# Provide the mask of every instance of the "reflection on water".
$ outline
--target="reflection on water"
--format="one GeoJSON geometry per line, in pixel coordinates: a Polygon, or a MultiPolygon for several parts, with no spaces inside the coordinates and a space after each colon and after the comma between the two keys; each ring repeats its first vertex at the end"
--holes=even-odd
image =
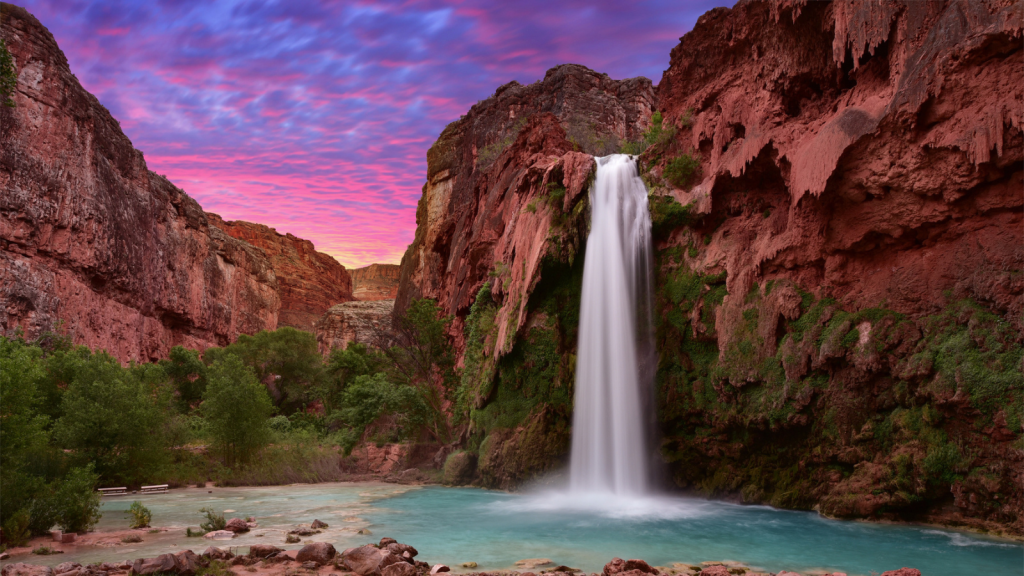
{"type": "Polygon", "coordinates": [[[523,495],[481,490],[432,487],[419,488],[369,483],[328,484],[241,488],[185,489],[157,495],[106,498],[97,531],[124,530],[128,524],[126,509],[137,498],[153,511],[153,525],[169,529],[159,534],[143,534],[143,543],[124,545],[114,536],[97,546],[67,547],[67,554],[46,557],[22,556],[6,560],[39,563],[118,561],[189,549],[201,553],[212,541],[184,536],[186,527],[196,528],[203,518],[198,509],[235,510],[230,516],[255,516],[260,528],[218,546],[245,547],[260,542],[293,549],[302,544],[284,545],[286,531],[319,518],[331,526],[322,533],[302,540],[331,542],[340,550],[390,536],[418,548],[422,560],[456,565],[473,560],[481,570],[514,569],[514,562],[525,558],[550,558],[555,562],[597,573],[614,556],[645,559],[655,565],[669,566],[674,562],[696,563],[711,560],[731,560],[775,572],[783,569],[810,572],[816,569],[866,575],[905,566],[920,568],[925,576],[976,574],[1019,576],[1024,555],[1021,544],[927,527],[898,526],[828,520],[811,513],[673,497],[613,498],[551,492],[523,495]],[[372,535],[356,533],[368,528],[372,535]]]}

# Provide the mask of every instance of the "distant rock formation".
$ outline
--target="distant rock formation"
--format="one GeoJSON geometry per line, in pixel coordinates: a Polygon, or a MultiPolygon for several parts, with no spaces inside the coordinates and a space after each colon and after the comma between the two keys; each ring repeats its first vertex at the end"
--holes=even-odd
{"type": "Polygon", "coordinates": [[[219,215],[207,213],[210,223],[235,238],[245,241],[262,250],[270,261],[278,281],[281,300],[281,306],[277,326],[289,326],[312,333],[314,324],[332,305],[353,300],[353,279],[348,271],[330,255],[316,251],[312,242],[289,234],[280,234],[274,229],[264,225],[242,221],[224,221],[219,215]]]}
{"type": "Polygon", "coordinates": [[[389,323],[394,309],[394,300],[376,300],[374,301],[351,301],[333,306],[315,323],[314,332],[316,336],[320,352],[326,356],[335,348],[345,349],[350,342],[372,345],[375,330],[389,323]]]}
{"type": "Polygon", "coordinates": [[[352,292],[355,299],[363,301],[380,300],[394,300],[397,294],[400,275],[400,266],[393,264],[372,264],[362,268],[348,270],[352,278],[353,288],[352,292]]]}
{"type": "Polygon", "coordinates": [[[78,83],[50,32],[23,8],[0,3],[0,28],[20,74],[12,108],[0,107],[0,332],[9,333],[20,327],[29,338],[60,326],[76,343],[107,350],[122,361],[162,359],[175,344],[198,349],[230,343],[240,334],[276,328],[281,301],[274,269],[262,251],[213,227],[198,204],[166,179],[148,170],[142,153],[134,148],[110,113],[78,83]]]}

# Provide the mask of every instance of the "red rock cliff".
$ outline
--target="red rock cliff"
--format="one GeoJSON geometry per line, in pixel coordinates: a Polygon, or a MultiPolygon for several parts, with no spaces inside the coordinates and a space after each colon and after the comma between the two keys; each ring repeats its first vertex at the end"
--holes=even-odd
{"type": "Polygon", "coordinates": [[[366,267],[350,270],[353,284],[353,295],[355,299],[363,301],[378,300],[394,300],[397,294],[400,275],[400,266],[392,264],[373,264],[366,267]]]}
{"type": "Polygon", "coordinates": [[[395,310],[403,310],[412,298],[428,297],[437,300],[446,313],[455,315],[454,334],[461,343],[462,322],[482,285],[493,276],[492,291],[505,304],[500,313],[499,354],[507,350],[518,328],[525,322],[527,297],[540,277],[541,258],[551,249],[560,250],[563,234],[554,234],[548,243],[553,216],[571,212],[578,205],[594,162],[585,152],[597,152],[621,140],[634,140],[649,124],[654,92],[650,80],[639,78],[617,81],[578,65],[564,65],[549,70],[544,79],[524,87],[515,81],[500,87],[493,96],[474,105],[466,115],[448,126],[428,152],[428,178],[417,211],[417,235],[403,258],[395,310]],[[558,188],[563,193],[554,204],[550,193],[558,188]]]}
{"type": "Polygon", "coordinates": [[[289,234],[281,234],[268,226],[241,221],[225,221],[215,214],[208,214],[210,223],[234,238],[245,241],[263,251],[270,262],[278,281],[281,305],[277,326],[289,326],[312,333],[315,321],[333,305],[353,300],[353,282],[349,272],[331,256],[316,251],[312,242],[289,234]]]}
{"type": "Polygon", "coordinates": [[[199,205],[167,180],[149,171],[140,151],[136,150],[107,110],[78,83],[51,34],[22,8],[3,3],[0,7],[0,30],[15,60],[19,75],[14,108],[0,108],[0,333],[22,328],[30,338],[61,323],[76,343],[106,350],[123,361],[161,359],[174,344],[195,348],[229,344],[238,335],[276,327],[280,302],[275,272],[261,251],[212,227],[199,205]]]}

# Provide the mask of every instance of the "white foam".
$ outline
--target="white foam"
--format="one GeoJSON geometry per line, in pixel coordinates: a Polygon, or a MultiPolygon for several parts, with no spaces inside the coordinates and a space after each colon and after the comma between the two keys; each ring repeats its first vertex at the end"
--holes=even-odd
{"type": "Polygon", "coordinates": [[[1013,548],[1017,546],[1016,544],[997,542],[989,540],[984,540],[977,537],[972,538],[960,533],[940,531],[941,530],[923,530],[922,532],[926,534],[931,534],[945,536],[949,538],[949,544],[960,547],[970,547],[974,546],[981,547],[996,547],[1013,548]]]}

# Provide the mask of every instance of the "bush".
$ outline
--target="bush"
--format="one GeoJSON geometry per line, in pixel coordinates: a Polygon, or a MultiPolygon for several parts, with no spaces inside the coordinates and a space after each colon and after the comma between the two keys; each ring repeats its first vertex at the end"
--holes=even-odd
{"type": "Polygon", "coordinates": [[[29,527],[30,516],[27,510],[22,509],[9,516],[7,520],[3,525],[3,532],[5,543],[12,547],[23,546],[27,544],[30,536],[29,527]]]}
{"type": "Polygon", "coordinates": [[[690,205],[683,206],[671,196],[653,195],[648,198],[652,224],[652,236],[659,239],[667,236],[678,227],[690,224],[693,219],[690,209],[690,205]]]}
{"type": "Polygon", "coordinates": [[[142,542],[142,537],[137,534],[132,534],[122,538],[121,541],[123,543],[137,543],[142,542]]]}
{"type": "Polygon", "coordinates": [[[671,160],[667,165],[663,174],[675,187],[682,188],[688,185],[691,181],[699,172],[701,159],[699,154],[692,155],[686,153],[671,160]]]}
{"type": "Polygon", "coordinates": [[[209,380],[201,410],[208,423],[208,431],[216,447],[222,452],[229,463],[245,463],[269,442],[270,431],[268,421],[273,411],[273,405],[264,386],[257,381],[255,374],[238,357],[229,354],[209,367],[209,380]]]}
{"type": "Polygon", "coordinates": [[[425,421],[424,414],[427,408],[417,390],[411,386],[392,383],[383,373],[370,376],[359,376],[345,391],[344,406],[340,413],[342,419],[349,429],[342,441],[347,454],[362,438],[371,424],[377,424],[379,433],[386,436],[384,440],[397,441],[413,435],[425,421]]]}
{"type": "Polygon", "coordinates": [[[139,501],[134,501],[129,508],[128,512],[131,518],[130,527],[134,529],[149,527],[152,516],[151,511],[139,501]]]}
{"type": "Polygon", "coordinates": [[[17,76],[12,56],[8,50],[3,39],[0,39],[0,102],[7,107],[15,107],[13,97],[17,84],[17,76]]]}
{"type": "Polygon", "coordinates": [[[206,515],[206,521],[200,524],[200,528],[206,532],[224,530],[226,526],[226,521],[223,514],[218,514],[215,510],[208,508],[201,508],[200,512],[206,515]]]}
{"type": "Polygon", "coordinates": [[[81,533],[87,532],[96,524],[100,517],[100,494],[94,490],[99,477],[92,470],[91,464],[85,468],[77,468],[68,473],[58,485],[53,497],[53,504],[56,515],[57,523],[63,531],[81,533]]]}
{"type": "Polygon", "coordinates": [[[675,128],[664,128],[662,115],[660,111],[655,111],[652,116],[651,121],[651,126],[641,137],[639,141],[630,141],[624,142],[619,153],[635,155],[639,155],[652,146],[666,143],[674,137],[675,133],[675,128]]]}

